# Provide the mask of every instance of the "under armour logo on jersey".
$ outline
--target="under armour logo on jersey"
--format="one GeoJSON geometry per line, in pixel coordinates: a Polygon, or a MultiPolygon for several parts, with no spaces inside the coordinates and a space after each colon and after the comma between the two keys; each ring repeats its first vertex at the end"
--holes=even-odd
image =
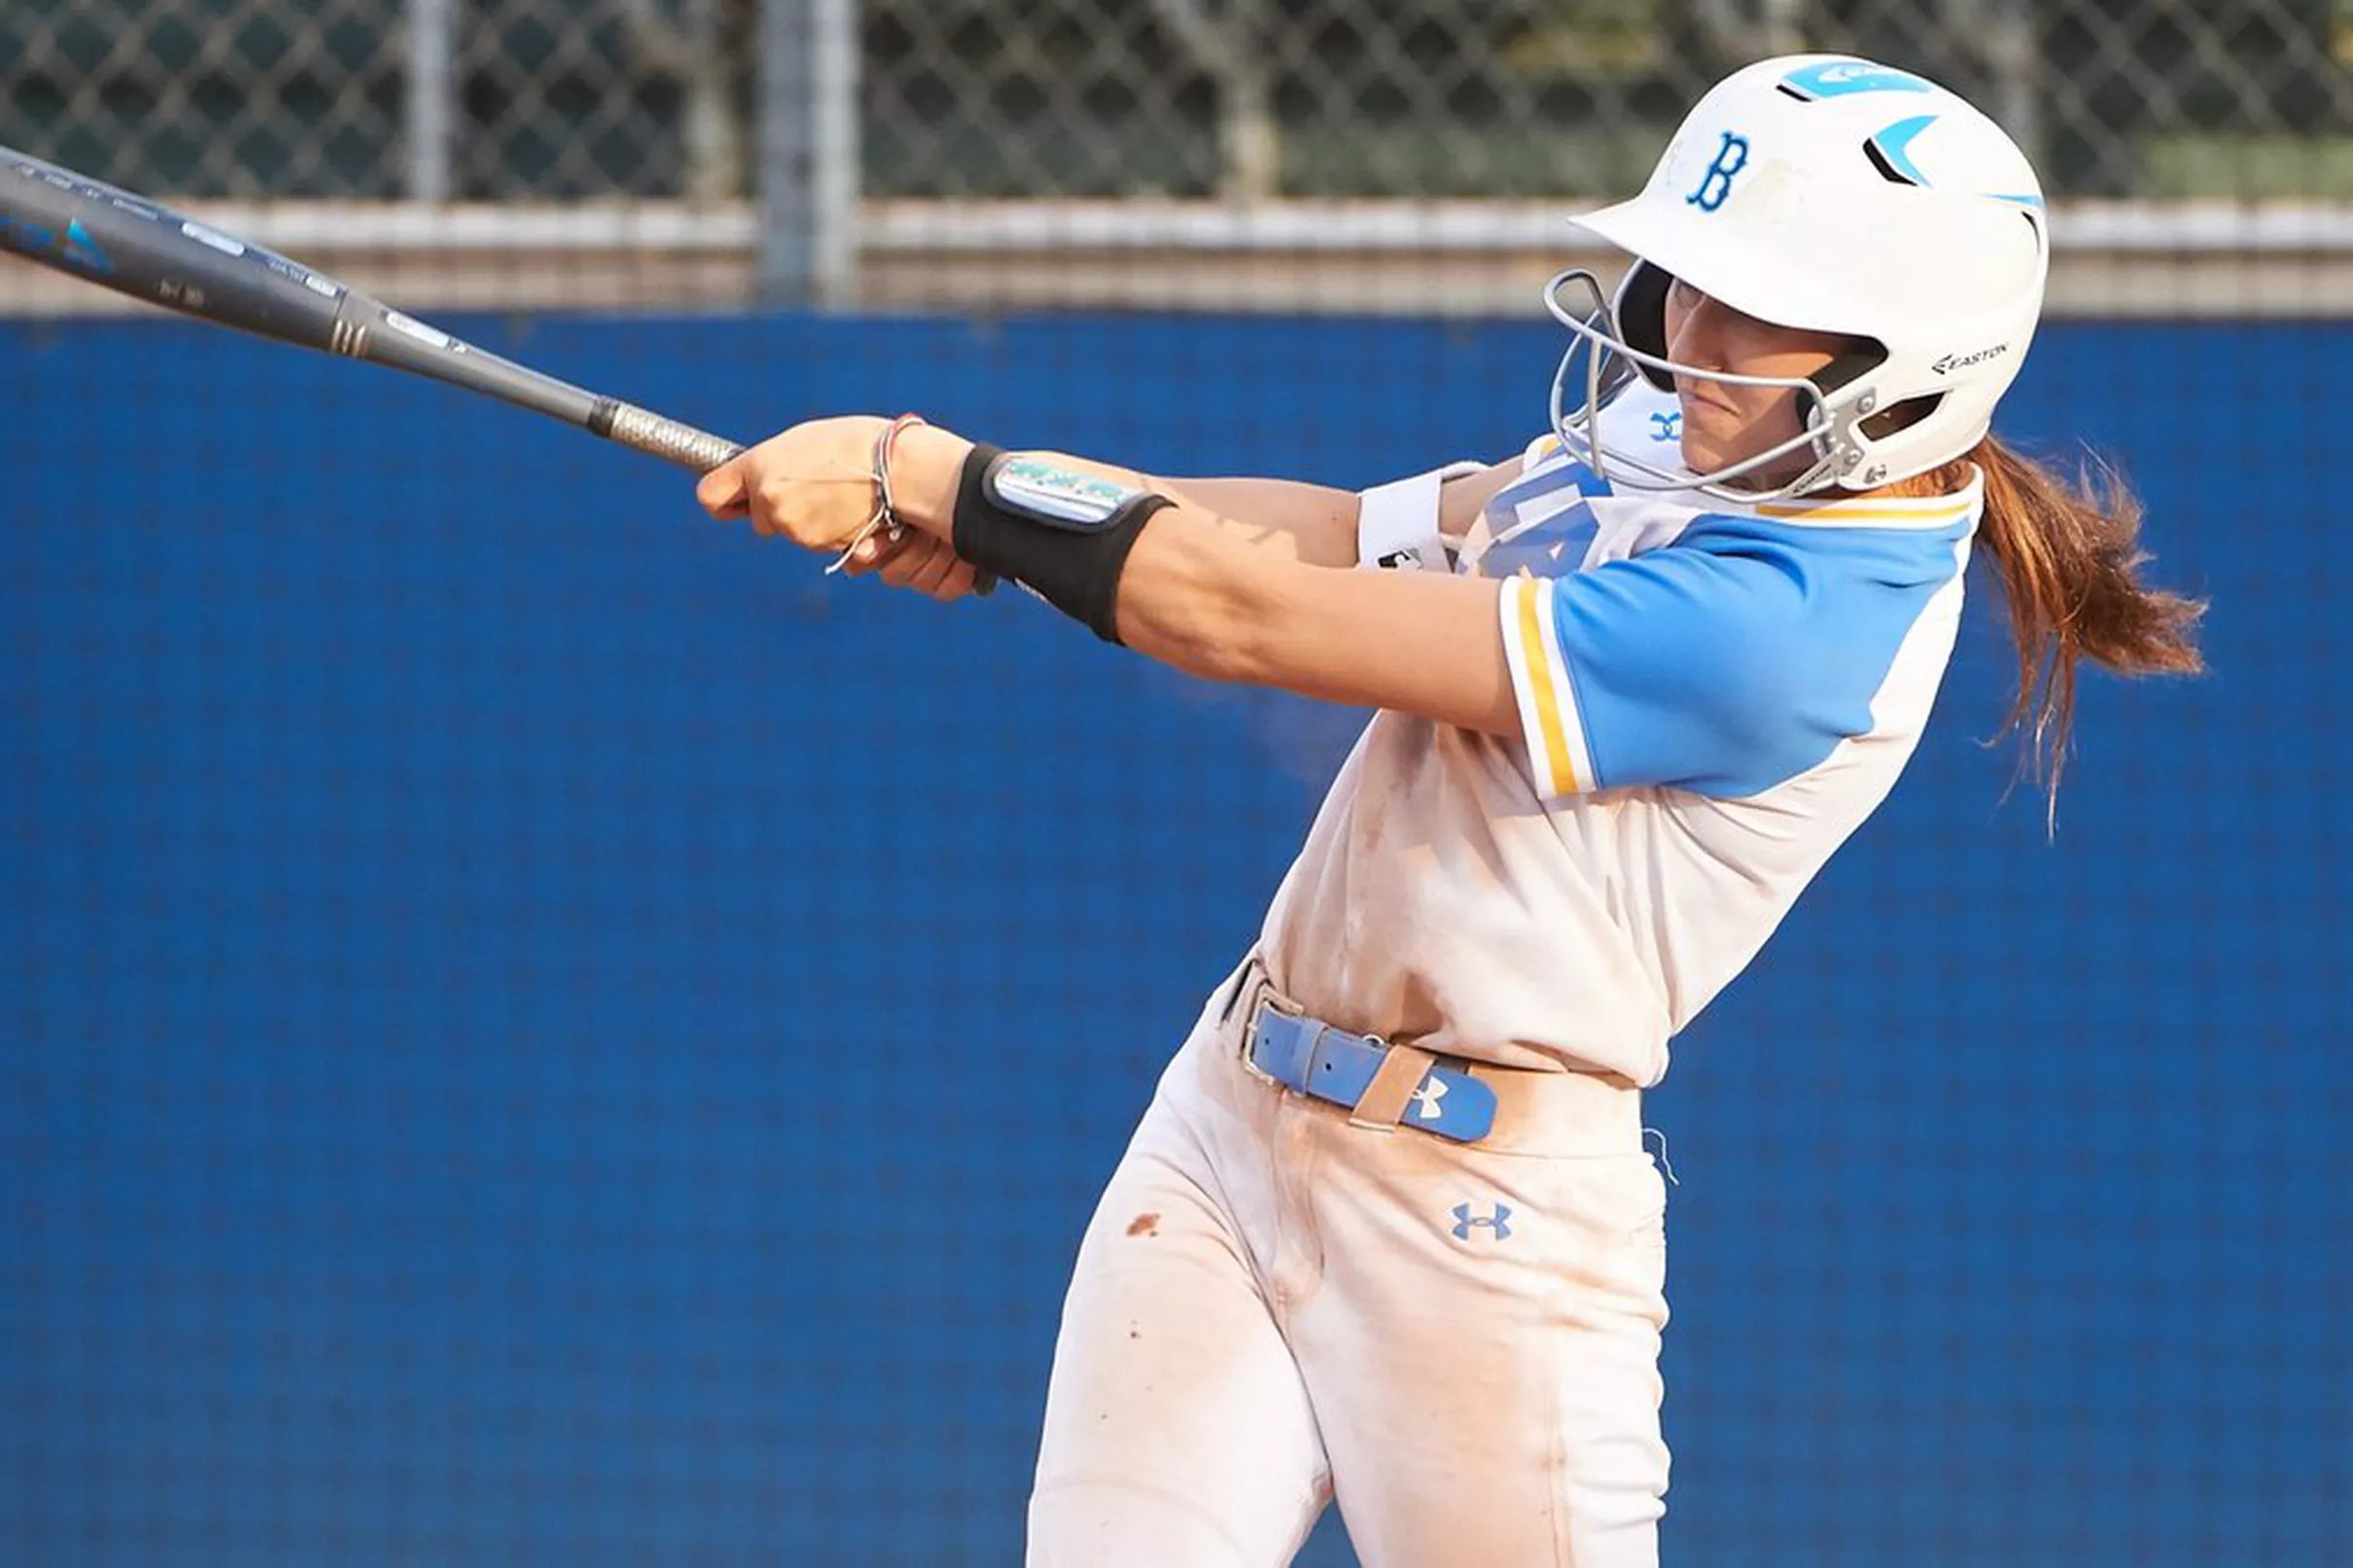
{"type": "Polygon", "coordinates": [[[1686,196],[1686,202],[1710,213],[1720,208],[1729,196],[1735,176],[1744,168],[1749,157],[1749,143],[1746,137],[1731,131],[1723,131],[1720,146],[1698,187],[1686,196]]]}
{"type": "Polygon", "coordinates": [[[1660,412],[1649,415],[1653,430],[1654,440],[1663,442],[1679,438],[1682,416],[1679,412],[1660,412]]]}
{"type": "Polygon", "coordinates": [[[1508,1205],[1498,1202],[1494,1204],[1493,1215],[1475,1216],[1467,1202],[1456,1205],[1452,1211],[1457,1222],[1451,1232],[1457,1240],[1468,1240],[1474,1229],[1485,1228],[1492,1232],[1493,1239],[1499,1241],[1508,1239],[1511,1233],[1508,1221],[1512,1212],[1508,1205]]]}
{"type": "Polygon", "coordinates": [[[1414,1114],[1423,1120],[1438,1120],[1442,1114],[1440,1102],[1449,1092],[1448,1086],[1434,1077],[1427,1078],[1409,1098],[1417,1108],[1414,1114]]]}

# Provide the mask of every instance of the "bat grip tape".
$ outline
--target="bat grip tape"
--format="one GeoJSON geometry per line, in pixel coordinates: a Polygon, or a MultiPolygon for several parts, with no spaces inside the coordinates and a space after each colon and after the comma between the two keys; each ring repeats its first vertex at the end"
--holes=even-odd
{"type": "Polygon", "coordinates": [[[696,471],[707,472],[742,454],[742,445],[617,400],[600,399],[588,417],[587,426],[591,433],[696,471]]]}

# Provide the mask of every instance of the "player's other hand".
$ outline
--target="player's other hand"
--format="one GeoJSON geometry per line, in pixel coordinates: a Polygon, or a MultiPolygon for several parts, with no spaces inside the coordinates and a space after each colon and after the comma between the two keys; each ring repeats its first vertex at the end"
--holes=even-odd
{"type": "Polygon", "coordinates": [[[976,572],[944,542],[930,536],[908,532],[895,546],[880,535],[860,544],[843,567],[849,575],[876,575],[889,586],[910,589],[946,604],[976,592],[976,572]]]}

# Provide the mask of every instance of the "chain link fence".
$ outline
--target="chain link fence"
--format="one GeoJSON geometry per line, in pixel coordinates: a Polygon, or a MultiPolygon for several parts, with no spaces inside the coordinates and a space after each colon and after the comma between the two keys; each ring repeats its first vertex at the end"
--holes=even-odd
{"type": "Polygon", "coordinates": [[[729,195],[749,187],[744,126],[751,112],[751,6],[733,0],[8,0],[0,22],[0,139],[130,187],[188,196],[387,199],[431,194],[479,200],[729,195]]]}
{"type": "MultiPolygon", "coordinates": [[[[1917,65],[1979,96],[2037,153],[2054,192],[2077,195],[2338,197],[2353,190],[2353,0],[870,0],[847,8],[859,39],[860,191],[880,197],[1440,197],[1585,195],[1627,188],[1696,90],[1738,60],[1789,50],[1853,51],[1917,65]]],[[[755,193],[760,9],[802,0],[12,0],[0,10],[0,138],[132,186],[190,196],[459,199],[719,198],[755,193]]]]}

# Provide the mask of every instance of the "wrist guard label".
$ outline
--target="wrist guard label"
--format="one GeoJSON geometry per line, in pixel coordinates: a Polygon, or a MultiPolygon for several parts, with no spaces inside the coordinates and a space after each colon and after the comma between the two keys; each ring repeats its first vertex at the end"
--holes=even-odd
{"type": "Polygon", "coordinates": [[[1063,464],[1036,453],[1010,453],[987,469],[984,484],[990,500],[1009,511],[1047,525],[1078,532],[1095,532],[1108,527],[1119,519],[1123,510],[1145,497],[1147,492],[1063,464]]]}

